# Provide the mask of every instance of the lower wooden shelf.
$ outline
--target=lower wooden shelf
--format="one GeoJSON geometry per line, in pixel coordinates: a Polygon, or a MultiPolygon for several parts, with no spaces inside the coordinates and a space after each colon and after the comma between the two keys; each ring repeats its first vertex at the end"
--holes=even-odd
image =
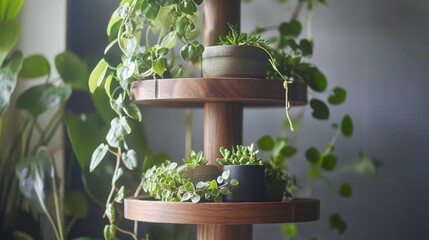
{"type": "Polygon", "coordinates": [[[175,202],[166,202],[129,198],[125,200],[125,218],[137,221],[160,223],[189,224],[212,224],[233,225],[256,224],[279,223],[304,222],[319,220],[320,201],[317,199],[299,199],[287,200],[279,202],[245,202],[233,203],[229,202],[217,203],[199,203],[195,204],[188,202],[181,203],[175,202]]]}

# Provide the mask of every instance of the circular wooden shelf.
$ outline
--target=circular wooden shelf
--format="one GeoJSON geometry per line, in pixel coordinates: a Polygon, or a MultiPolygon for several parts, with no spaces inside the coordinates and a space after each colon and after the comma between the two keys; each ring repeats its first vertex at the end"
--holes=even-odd
{"type": "MultiPolygon", "coordinates": [[[[279,80],[255,79],[233,78],[183,78],[179,79],[174,79],[142,80],[134,83],[132,90],[135,102],[142,104],[151,104],[169,106],[201,106],[205,103],[210,102],[228,102],[241,103],[246,106],[285,106],[285,92],[283,88],[283,81],[279,80]]],[[[297,106],[307,104],[307,89],[305,84],[301,83],[294,83],[289,85],[289,100],[291,104],[297,106]]]]}
{"type": "Polygon", "coordinates": [[[299,199],[287,200],[279,202],[245,202],[233,203],[229,202],[215,203],[199,203],[195,204],[188,202],[167,202],[148,200],[142,200],[133,198],[129,198],[125,200],[124,208],[125,218],[138,221],[160,223],[191,224],[220,224],[227,225],[250,224],[285,223],[314,221],[319,219],[319,209],[320,201],[316,199],[299,199]]]}

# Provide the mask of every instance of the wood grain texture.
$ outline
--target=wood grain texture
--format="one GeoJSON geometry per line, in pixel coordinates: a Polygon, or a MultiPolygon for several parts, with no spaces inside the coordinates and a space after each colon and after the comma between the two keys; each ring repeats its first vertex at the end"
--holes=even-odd
{"type": "Polygon", "coordinates": [[[126,219],[148,222],[186,224],[212,224],[235,225],[300,222],[314,221],[319,219],[319,200],[315,199],[296,199],[279,202],[249,202],[229,203],[225,202],[221,203],[199,203],[195,204],[187,202],[183,203],[173,202],[163,202],[159,201],[143,200],[128,197],[125,201],[124,210],[126,219]]]}
{"type": "Polygon", "coordinates": [[[203,37],[204,45],[207,46],[217,45],[219,41],[219,36],[226,35],[229,31],[229,24],[237,27],[239,32],[240,28],[240,0],[203,0],[203,37]]]}
{"type": "Polygon", "coordinates": [[[243,110],[241,105],[236,103],[206,103],[204,109],[204,151],[205,155],[209,161],[209,164],[218,166],[219,170],[222,167],[215,161],[220,155],[219,148],[222,146],[229,148],[242,143],[243,110]]]}
{"type": "Polygon", "coordinates": [[[252,240],[252,225],[223,225],[211,224],[203,225],[201,224],[197,226],[197,239],[200,240],[252,240]]]}
{"type": "MultiPolygon", "coordinates": [[[[285,92],[283,88],[283,81],[279,80],[255,79],[229,78],[183,78],[181,79],[171,79],[143,80],[134,83],[132,90],[135,102],[142,104],[146,104],[166,106],[203,106],[204,103],[211,102],[231,102],[243,104],[245,106],[285,106],[285,92]]],[[[307,104],[307,89],[305,84],[301,83],[289,84],[289,100],[292,106],[303,105],[307,104]]]]}

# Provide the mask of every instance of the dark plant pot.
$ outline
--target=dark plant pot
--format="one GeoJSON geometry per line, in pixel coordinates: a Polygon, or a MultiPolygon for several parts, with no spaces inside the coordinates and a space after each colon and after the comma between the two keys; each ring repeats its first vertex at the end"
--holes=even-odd
{"type": "Polygon", "coordinates": [[[268,54],[263,50],[257,47],[247,46],[229,46],[214,46],[206,47],[202,56],[202,73],[203,77],[226,77],[249,78],[261,78],[265,79],[268,65],[268,54]]]}
{"type": "Polygon", "coordinates": [[[265,183],[265,198],[267,202],[272,202],[281,201],[283,198],[287,182],[285,181],[281,182],[271,184],[265,183]]]}
{"type": "Polygon", "coordinates": [[[219,175],[221,174],[219,170],[216,166],[212,165],[191,166],[184,165],[180,167],[179,168],[179,172],[182,177],[186,178],[190,178],[195,184],[201,181],[207,181],[216,180],[219,175]]]}
{"type": "Polygon", "coordinates": [[[237,186],[230,186],[232,194],[228,196],[224,196],[224,201],[229,202],[260,202],[265,200],[265,185],[264,166],[260,165],[224,165],[224,171],[230,170],[230,175],[229,179],[237,179],[239,183],[237,186]]]}

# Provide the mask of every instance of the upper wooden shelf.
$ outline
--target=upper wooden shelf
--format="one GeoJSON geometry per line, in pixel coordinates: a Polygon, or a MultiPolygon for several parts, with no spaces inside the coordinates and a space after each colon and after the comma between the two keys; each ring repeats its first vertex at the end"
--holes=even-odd
{"type": "MultiPolygon", "coordinates": [[[[175,79],[142,80],[134,83],[132,90],[135,102],[142,104],[151,104],[169,106],[201,106],[207,102],[232,102],[241,103],[247,106],[285,106],[285,92],[283,88],[283,81],[279,80],[255,79],[231,78],[183,78],[179,79],[175,79]]],[[[289,85],[289,100],[292,105],[305,105],[307,102],[307,89],[305,84],[299,83],[294,83],[289,85]]]]}
{"type": "Polygon", "coordinates": [[[319,209],[320,201],[316,199],[296,199],[277,202],[240,202],[234,203],[230,202],[214,203],[198,203],[196,204],[188,202],[167,202],[148,200],[142,200],[133,198],[125,199],[124,209],[125,218],[138,221],[161,223],[190,224],[222,224],[226,225],[249,224],[284,223],[314,221],[319,219],[319,209]]]}

